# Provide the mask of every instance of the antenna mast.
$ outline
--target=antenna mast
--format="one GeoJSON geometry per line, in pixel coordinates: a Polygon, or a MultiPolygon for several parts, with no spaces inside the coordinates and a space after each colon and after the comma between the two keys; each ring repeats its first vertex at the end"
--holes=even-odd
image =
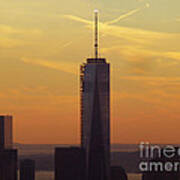
{"type": "Polygon", "coordinates": [[[95,15],[95,57],[97,61],[98,58],[98,10],[96,10],[94,11],[95,15]]]}

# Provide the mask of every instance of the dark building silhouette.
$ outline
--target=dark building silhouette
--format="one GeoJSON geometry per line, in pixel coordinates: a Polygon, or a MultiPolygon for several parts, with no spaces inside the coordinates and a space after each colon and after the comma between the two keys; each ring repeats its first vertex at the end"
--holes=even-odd
{"type": "MultiPolygon", "coordinates": [[[[179,163],[180,161],[180,159],[178,154],[178,150],[176,147],[176,153],[174,157],[172,158],[168,158],[164,156],[162,152],[161,153],[162,157],[156,157],[153,159],[149,161],[149,163],[153,163],[152,169],[145,172],[143,172],[142,180],[179,180],[180,178],[180,172],[179,174],[180,169],[180,165],[177,166],[177,170],[174,169],[175,165],[176,167],[175,163],[179,163]],[[170,168],[172,167],[172,170],[168,171],[165,168],[165,167],[170,168]],[[169,163],[173,165],[174,166],[166,166],[167,164],[165,163],[169,163]],[[155,162],[157,166],[154,166],[155,162]]],[[[163,150],[162,148],[161,152],[163,150]]]]}
{"type": "Polygon", "coordinates": [[[127,174],[126,173],[124,169],[120,166],[112,166],[111,169],[111,180],[128,180],[127,174]]]}
{"type": "Polygon", "coordinates": [[[12,127],[12,116],[0,116],[0,149],[12,149],[13,143],[12,127]]]}
{"type": "Polygon", "coordinates": [[[20,163],[20,180],[35,180],[35,161],[30,159],[24,159],[26,160],[22,160],[20,163]]]}
{"type": "Polygon", "coordinates": [[[87,59],[87,62],[81,66],[81,127],[82,125],[81,132],[81,146],[85,149],[86,157],[86,176],[87,180],[110,180],[110,65],[106,61],[106,59],[100,58],[98,56],[98,14],[99,13],[95,12],[96,23],[95,50],[95,58],[87,59]]]}
{"type": "Polygon", "coordinates": [[[17,150],[9,149],[1,149],[0,152],[0,180],[17,180],[17,150]]]}
{"type": "Polygon", "coordinates": [[[85,153],[83,149],[82,148],[74,147],[70,147],[68,148],[56,148],[55,151],[55,180],[85,180],[85,153]]]}
{"type": "Polygon", "coordinates": [[[12,150],[13,146],[12,120],[12,116],[0,116],[0,180],[17,180],[17,150],[13,149],[12,150]]]}

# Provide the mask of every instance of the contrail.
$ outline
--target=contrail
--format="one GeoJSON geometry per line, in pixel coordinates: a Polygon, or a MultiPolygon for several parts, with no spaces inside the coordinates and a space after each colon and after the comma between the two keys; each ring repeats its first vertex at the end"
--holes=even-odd
{"type": "Polygon", "coordinates": [[[127,13],[122,15],[116,19],[115,19],[111,21],[105,22],[106,25],[109,25],[114,24],[126,18],[135,14],[143,9],[151,7],[150,6],[150,5],[148,2],[143,8],[139,8],[132,10],[127,13]]]}
{"type": "MultiPolygon", "coordinates": [[[[140,11],[143,9],[151,7],[150,6],[150,4],[148,3],[142,8],[138,8],[130,11],[125,14],[124,14],[117,18],[111,21],[105,22],[102,24],[109,25],[114,24],[120,21],[121,20],[122,20],[130,16],[131,16],[140,11]]],[[[79,22],[86,24],[87,24],[91,25],[93,22],[89,20],[84,19],[76,16],[70,15],[63,15],[62,17],[73,20],[79,22]]]]}
{"type": "Polygon", "coordinates": [[[94,23],[90,21],[76,16],[70,15],[63,15],[64,18],[70,19],[75,21],[84,23],[85,24],[90,24],[94,23]]]}
{"type": "Polygon", "coordinates": [[[139,8],[137,9],[135,9],[127,13],[122,15],[116,19],[115,19],[111,21],[105,22],[106,25],[114,24],[115,23],[119,22],[119,21],[124,19],[140,11],[142,9],[139,8]]]}

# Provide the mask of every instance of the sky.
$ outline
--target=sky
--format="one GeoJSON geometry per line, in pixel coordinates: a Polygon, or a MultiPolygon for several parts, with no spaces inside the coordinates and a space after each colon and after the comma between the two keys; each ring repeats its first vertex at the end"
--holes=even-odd
{"type": "Polygon", "coordinates": [[[0,0],[0,114],[11,114],[14,118],[14,142],[32,144],[74,144],[80,142],[80,117],[79,66],[89,57],[93,57],[93,10],[98,8],[100,16],[100,56],[106,58],[111,65],[111,143],[139,143],[144,140],[153,143],[180,143],[180,109],[180,14],[179,10],[180,0],[61,0],[0,0]]]}

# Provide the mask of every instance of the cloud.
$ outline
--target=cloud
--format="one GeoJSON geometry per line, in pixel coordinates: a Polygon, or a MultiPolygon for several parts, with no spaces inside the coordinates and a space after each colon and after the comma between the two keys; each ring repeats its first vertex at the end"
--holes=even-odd
{"type": "Polygon", "coordinates": [[[180,75],[177,70],[180,65],[180,52],[170,51],[164,51],[156,49],[152,49],[134,45],[135,46],[129,45],[125,46],[121,45],[123,46],[119,46],[104,48],[101,49],[101,53],[106,54],[106,56],[112,57],[112,59],[114,55],[116,59],[121,59],[121,63],[123,63],[126,69],[126,73],[128,73],[136,75],[153,75],[155,72],[156,76],[158,74],[163,74],[166,76],[172,74],[176,76],[180,75]]]}
{"type": "Polygon", "coordinates": [[[14,107],[13,103],[16,104],[16,107],[24,109],[35,108],[35,109],[45,107],[47,108],[47,103],[48,101],[48,105],[53,106],[51,105],[55,106],[63,104],[67,104],[72,103],[77,99],[76,96],[70,95],[64,95],[57,93],[54,89],[50,89],[49,87],[38,86],[38,85],[33,87],[21,86],[17,88],[9,88],[5,90],[0,92],[0,96],[1,100],[5,103],[4,104],[14,107]],[[8,100],[11,99],[11,101],[8,100]],[[45,102],[46,100],[46,104],[45,102]]]}
{"type": "Polygon", "coordinates": [[[121,76],[118,78],[125,80],[141,81],[147,81],[162,82],[180,82],[180,77],[170,77],[154,76],[121,76]]]}
{"type": "MultiPolygon", "coordinates": [[[[175,39],[179,38],[180,40],[180,34],[178,33],[174,33],[158,32],[152,31],[136,28],[124,27],[116,25],[112,25],[112,23],[118,22],[116,21],[119,19],[114,19],[116,20],[111,21],[111,23],[109,22],[111,24],[107,24],[108,22],[101,22],[99,23],[100,27],[100,31],[105,35],[114,36],[125,40],[129,42],[137,43],[143,45],[148,45],[155,44],[155,42],[159,43],[159,40],[165,40],[174,38],[175,39]]],[[[65,18],[79,22],[80,22],[87,25],[87,28],[93,28],[93,21],[87,20],[76,16],[70,15],[64,15],[63,17],[65,18]]]]}
{"type": "Polygon", "coordinates": [[[130,11],[127,13],[122,15],[116,19],[115,19],[111,21],[106,22],[105,24],[107,25],[114,24],[128,17],[133,15],[141,10],[140,8],[136,9],[135,9],[131,11],[130,11]]]}
{"type": "Polygon", "coordinates": [[[178,61],[180,61],[180,51],[160,51],[152,49],[144,48],[141,46],[125,46],[121,45],[123,46],[117,46],[105,48],[102,48],[101,52],[102,51],[104,53],[115,53],[120,55],[118,56],[124,57],[128,61],[141,61],[143,59],[144,61],[147,57],[148,58],[154,59],[155,57],[158,58],[166,58],[172,59],[178,61]]]}
{"type": "Polygon", "coordinates": [[[22,36],[29,36],[27,37],[34,36],[32,37],[41,35],[44,33],[40,30],[36,29],[31,29],[15,28],[15,27],[3,24],[0,24],[0,35],[1,33],[0,42],[0,47],[3,48],[13,48],[23,46],[26,44],[29,44],[29,41],[25,41],[23,37],[22,39],[22,36]],[[21,38],[16,36],[17,35],[21,35],[21,38]]]}
{"type": "MultiPolygon", "coordinates": [[[[114,24],[122,20],[135,14],[145,8],[149,8],[150,6],[149,2],[148,4],[147,2],[143,8],[138,8],[130,11],[122,15],[115,19],[110,21],[104,22],[104,24],[109,25],[114,24]]],[[[93,22],[79,17],[72,15],[63,15],[62,17],[66,18],[80,22],[87,24],[91,24],[89,25],[93,24],[93,22]]]]}
{"type": "Polygon", "coordinates": [[[72,41],[66,43],[61,47],[64,48],[65,48],[71,45],[72,43],[72,41]]]}
{"type": "Polygon", "coordinates": [[[176,22],[180,22],[180,18],[179,17],[175,19],[176,22]]]}
{"type": "Polygon", "coordinates": [[[41,30],[37,29],[30,29],[16,28],[8,25],[2,24],[0,24],[0,33],[7,34],[25,34],[38,35],[43,33],[41,30]]]}
{"type": "Polygon", "coordinates": [[[168,33],[159,32],[155,32],[141,29],[135,28],[131,28],[119,26],[110,25],[102,24],[101,27],[103,29],[101,29],[105,34],[121,38],[131,42],[133,42],[141,44],[150,44],[154,43],[155,40],[163,39],[166,38],[166,39],[172,37],[172,35],[168,33]]]}
{"type": "Polygon", "coordinates": [[[170,58],[180,61],[180,50],[179,52],[173,51],[175,52],[168,52],[164,53],[164,56],[170,58]]]}
{"type": "Polygon", "coordinates": [[[75,69],[76,65],[75,63],[65,62],[58,62],[42,59],[28,58],[24,57],[20,60],[25,63],[30,64],[36,65],[44,67],[51,69],[58,70],[68,73],[75,74],[77,74],[76,70],[75,72],[76,68],[75,69]]]}
{"type": "Polygon", "coordinates": [[[24,45],[24,42],[18,39],[9,38],[3,37],[1,37],[0,40],[0,48],[8,48],[8,49],[22,46],[24,45]]]}
{"type": "Polygon", "coordinates": [[[116,19],[115,19],[111,21],[106,22],[105,24],[108,25],[114,24],[119,22],[120,21],[129,17],[137,13],[143,9],[151,7],[150,6],[149,2],[148,4],[147,2],[143,8],[138,8],[130,11],[125,14],[122,15],[116,19]]]}
{"type": "Polygon", "coordinates": [[[156,103],[156,105],[158,105],[157,102],[161,103],[163,105],[168,105],[173,106],[177,106],[173,103],[174,104],[169,103],[170,101],[179,102],[177,99],[180,99],[179,88],[180,90],[180,77],[172,77],[154,76],[120,76],[119,79],[121,82],[125,81],[129,83],[135,83],[137,88],[138,87],[142,89],[137,91],[134,88],[133,90],[128,88],[127,89],[123,91],[122,89],[116,92],[123,95],[120,97],[129,98],[133,98],[132,95],[134,95],[134,98],[139,98],[139,94],[142,98],[143,96],[142,100],[148,99],[153,102],[154,100],[156,103]],[[145,91],[144,92],[144,87],[147,90],[145,91]],[[125,94],[125,95],[122,94],[126,93],[125,94]]]}
{"type": "Polygon", "coordinates": [[[62,17],[64,18],[73,20],[79,22],[86,24],[91,24],[89,25],[93,24],[93,22],[79,17],[71,15],[63,15],[62,17]]]}
{"type": "MultiPolygon", "coordinates": [[[[171,72],[176,65],[180,65],[180,51],[178,48],[180,40],[180,33],[159,32],[148,30],[137,28],[125,27],[118,25],[113,24],[120,20],[139,11],[140,9],[135,10],[131,11],[125,15],[125,17],[121,16],[113,21],[105,22],[99,22],[101,34],[108,36],[116,37],[116,42],[121,45],[115,46],[111,44],[101,49],[102,53],[107,55],[119,57],[128,62],[129,60],[129,66],[131,69],[131,73],[147,75],[148,74],[153,74],[153,66],[158,64],[158,68],[163,71],[164,74],[167,68],[171,66],[171,72]]],[[[85,24],[86,28],[93,29],[93,22],[82,18],[71,15],[64,17],[74,21],[77,21],[85,24]]],[[[149,7],[149,4],[146,4],[146,7],[149,7]]],[[[175,70],[174,73],[172,72],[171,73],[175,74],[175,70]]]]}

